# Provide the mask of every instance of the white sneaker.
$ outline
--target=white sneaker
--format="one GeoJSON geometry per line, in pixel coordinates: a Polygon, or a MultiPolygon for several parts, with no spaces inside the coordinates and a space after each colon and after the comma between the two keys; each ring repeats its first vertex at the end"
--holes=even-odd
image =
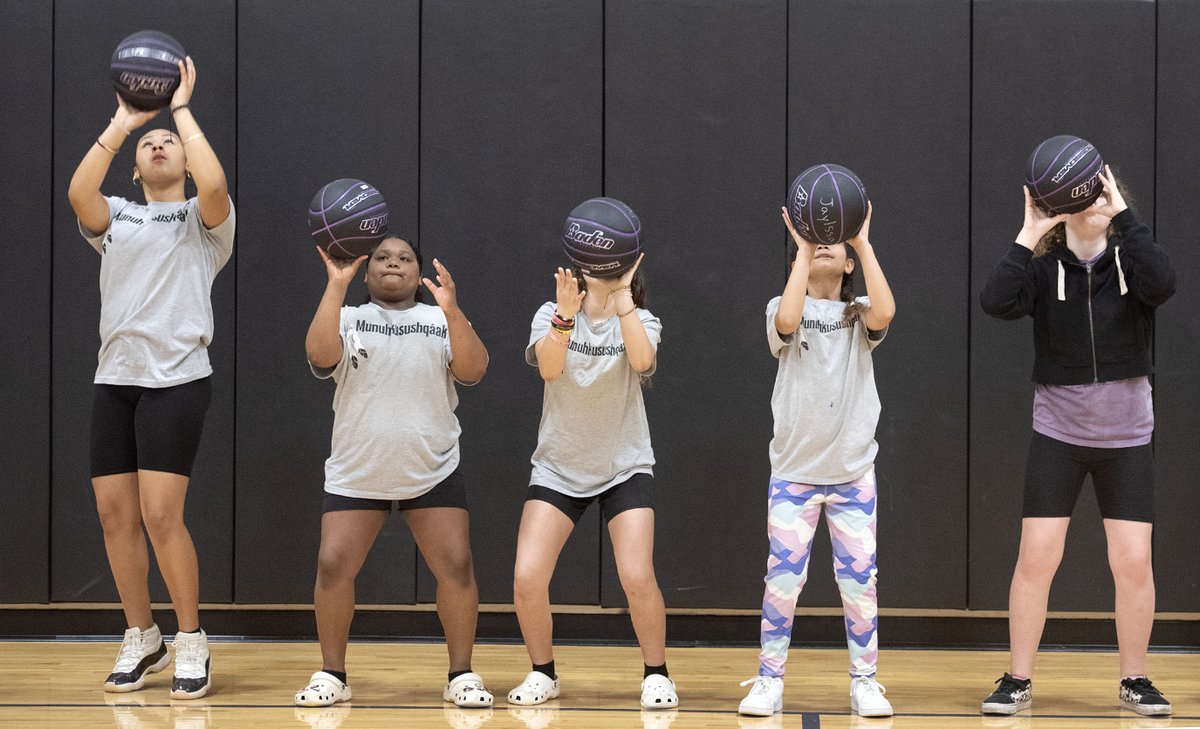
{"type": "Polygon", "coordinates": [[[157,624],[144,631],[134,627],[125,631],[119,654],[112,673],[107,677],[103,687],[106,692],[131,692],[143,688],[146,675],[163,670],[171,660],[157,624]]]}
{"type": "Polygon", "coordinates": [[[493,706],[493,695],[484,685],[483,680],[477,673],[469,672],[457,677],[446,685],[443,692],[443,701],[453,702],[456,706],[466,708],[479,708],[493,706]]]}
{"type": "Polygon", "coordinates": [[[643,679],[640,704],[643,709],[669,709],[678,707],[679,700],[675,687],[674,681],[660,674],[652,674],[643,679]]]}
{"type": "Polygon", "coordinates": [[[741,686],[753,684],[751,690],[739,705],[738,714],[752,716],[770,716],[783,710],[783,704],[782,700],[784,683],[781,677],[761,676],[741,682],[741,686]]]}
{"type": "Polygon", "coordinates": [[[322,671],[313,673],[307,686],[295,694],[295,705],[301,707],[319,707],[330,706],[341,702],[348,701],[352,698],[352,692],[349,686],[332,674],[322,671]]]}
{"type": "Polygon", "coordinates": [[[558,697],[560,693],[560,686],[558,678],[552,679],[545,674],[538,671],[530,671],[522,682],[508,693],[508,703],[517,705],[528,706],[540,704],[558,697]]]}
{"type": "Polygon", "coordinates": [[[891,704],[883,695],[886,691],[885,687],[873,678],[867,677],[854,677],[851,683],[850,695],[852,712],[863,717],[892,717],[893,711],[891,704]]]}
{"type": "Polygon", "coordinates": [[[203,697],[208,691],[211,685],[211,658],[206,633],[201,629],[198,633],[177,633],[174,641],[175,655],[175,669],[170,696],[174,699],[193,699],[203,697]]]}

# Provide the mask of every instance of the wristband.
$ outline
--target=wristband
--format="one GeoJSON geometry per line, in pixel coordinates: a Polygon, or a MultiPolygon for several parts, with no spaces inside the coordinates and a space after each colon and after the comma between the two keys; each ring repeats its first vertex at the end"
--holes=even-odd
{"type": "Polygon", "coordinates": [[[171,107],[170,111],[173,114],[178,111],[185,109],[189,109],[190,107],[189,103],[185,103],[175,107],[171,107]]]}
{"type": "Polygon", "coordinates": [[[546,336],[553,341],[564,346],[565,347],[569,346],[569,340],[560,339],[552,330],[546,336]]]}

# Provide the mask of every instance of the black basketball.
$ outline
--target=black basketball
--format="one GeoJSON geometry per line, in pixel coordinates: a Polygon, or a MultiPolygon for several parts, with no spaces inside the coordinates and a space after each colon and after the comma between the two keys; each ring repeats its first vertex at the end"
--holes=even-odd
{"type": "Polygon", "coordinates": [[[787,210],[794,228],[805,240],[820,244],[835,244],[844,242],[858,233],[867,215],[868,199],[863,184],[851,170],[836,164],[818,164],[807,169],[794,179],[788,191],[787,210]]]}
{"type": "Polygon", "coordinates": [[[601,278],[615,277],[625,272],[636,262],[642,250],[640,221],[631,208],[615,198],[601,197],[585,201],[571,211],[564,224],[562,236],[563,249],[569,260],[585,274],[601,278]]]}
{"type": "Polygon", "coordinates": [[[1046,140],[1037,146],[1029,158],[1026,167],[1026,184],[1035,203],[1050,214],[1077,213],[1091,206],[1104,189],[1099,176],[1105,165],[1097,149],[1085,140],[1072,135],[1059,135],[1046,140]]]}
{"type": "Polygon", "coordinates": [[[179,62],[184,61],[186,54],[180,43],[167,34],[155,31],[147,30],[129,35],[118,45],[112,56],[110,68],[112,81],[119,95],[130,105],[141,110],[152,110],[162,108],[168,104],[180,81],[179,62]]]}
{"type": "Polygon", "coordinates": [[[386,202],[380,192],[372,185],[356,179],[338,179],[322,187],[311,200],[308,216],[311,233],[318,245],[334,258],[351,259],[370,253],[387,235],[389,214],[386,202]]]}

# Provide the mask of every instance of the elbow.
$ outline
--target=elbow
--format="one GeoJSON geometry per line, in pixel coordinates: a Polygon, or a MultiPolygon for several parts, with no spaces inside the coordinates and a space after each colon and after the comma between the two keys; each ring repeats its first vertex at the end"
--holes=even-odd
{"type": "Polygon", "coordinates": [[[562,375],[561,371],[559,372],[550,372],[543,370],[539,370],[540,375],[545,383],[552,383],[558,379],[562,375]]]}
{"type": "Polygon", "coordinates": [[[778,333],[783,336],[788,336],[796,332],[800,325],[800,319],[779,313],[775,316],[775,326],[778,333]]]}
{"type": "Polygon", "coordinates": [[[654,365],[654,357],[653,356],[646,358],[630,358],[630,365],[639,375],[643,374],[651,370],[654,365]]]}

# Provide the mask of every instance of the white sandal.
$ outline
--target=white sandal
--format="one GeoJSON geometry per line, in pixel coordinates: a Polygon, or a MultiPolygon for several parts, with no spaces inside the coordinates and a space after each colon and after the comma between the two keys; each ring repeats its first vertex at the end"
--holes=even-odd
{"type": "Polygon", "coordinates": [[[493,695],[486,688],[481,677],[477,673],[469,672],[456,677],[445,686],[443,693],[444,701],[453,702],[456,706],[466,708],[479,708],[493,706],[493,695]]]}
{"type": "Polygon", "coordinates": [[[352,696],[350,687],[329,673],[322,671],[318,671],[311,676],[308,686],[295,694],[295,705],[303,707],[316,707],[329,706],[342,702],[350,700],[352,696]]]}
{"type": "Polygon", "coordinates": [[[679,700],[673,680],[659,674],[652,674],[644,679],[642,683],[641,705],[643,709],[669,709],[678,707],[679,700]]]}
{"type": "Polygon", "coordinates": [[[553,679],[539,671],[530,671],[520,685],[511,690],[508,695],[508,703],[527,706],[540,704],[559,697],[560,687],[558,678],[553,679]]]}

